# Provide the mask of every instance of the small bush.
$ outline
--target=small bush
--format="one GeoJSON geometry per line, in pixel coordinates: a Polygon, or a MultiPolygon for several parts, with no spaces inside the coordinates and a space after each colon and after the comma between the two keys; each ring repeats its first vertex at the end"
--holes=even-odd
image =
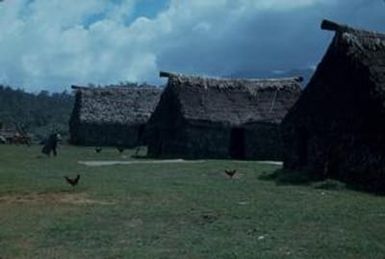
{"type": "Polygon", "coordinates": [[[303,185],[308,184],[317,180],[319,180],[312,174],[307,172],[293,171],[286,170],[282,169],[280,169],[270,174],[264,173],[258,178],[261,180],[272,180],[276,181],[277,184],[292,184],[303,185]]]}
{"type": "Polygon", "coordinates": [[[319,182],[314,183],[313,186],[313,187],[317,189],[334,190],[339,190],[346,189],[346,184],[342,182],[336,180],[330,179],[326,179],[326,180],[319,182]]]}

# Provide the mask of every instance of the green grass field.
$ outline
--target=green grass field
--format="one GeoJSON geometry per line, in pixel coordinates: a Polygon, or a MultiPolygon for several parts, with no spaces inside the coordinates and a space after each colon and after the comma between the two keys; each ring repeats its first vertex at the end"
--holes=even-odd
{"type": "Polygon", "coordinates": [[[0,258],[248,258],[385,258],[385,198],[342,188],[331,190],[317,188],[313,185],[290,185],[279,184],[266,178],[280,167],[252,162],[213,160],[197,163],[140,164],[94,167],[77,164],[77,160],[130,160],[130,153],[126,151],[121,155],[114,149],[104,149],[99,155],[91,148],[62,146],[56,158],[41,157],[38,146],[29,147],[0,145],[0,258]],[[81,174],[80,184],[73,190],[65,181],[63,175],[73,176],[81,174]],[[223,170],[235,168],[240,172],[233,181],[223,174],[223,170]]]}

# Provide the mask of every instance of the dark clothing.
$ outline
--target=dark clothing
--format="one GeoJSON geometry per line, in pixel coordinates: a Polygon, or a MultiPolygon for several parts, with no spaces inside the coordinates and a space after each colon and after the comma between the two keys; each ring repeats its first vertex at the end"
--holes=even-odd
{"type": "Polygon", "coordinates": [[[49,156],[52,151],[55,157],[57,154],[57,144],[59,140],[58,135],[59,134],[51,134],[45,143],[42,149],[42,153],[43,153],[49,156]]]}

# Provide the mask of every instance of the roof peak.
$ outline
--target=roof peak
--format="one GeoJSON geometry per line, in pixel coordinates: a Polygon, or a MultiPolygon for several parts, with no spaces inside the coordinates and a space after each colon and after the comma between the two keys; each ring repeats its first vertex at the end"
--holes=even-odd
{"type": "Polygon", "coordinates": [[[383,37],[384,33],[369,30],[360,28],[356,28],[345,24],[341,24],[330,20],[324,19],[321,23],[321,29],[324,30],[334,31],[338,33],[351,33],[358,34],[366,36],[369,35],[373,37],[383,37]]]}
{"type": "Polygon", "coordinates": [[[214,77],[203,76],[193,75],[186,75],[179,73],[170,72],[160,71],[159,76],[162,77],[169,77],[167,78],[174,77],[197,78],[202,79],[217,80],[221,80],[242,81],[260,82],[279,81],[291,81],[302,82],[304,77],[300,76],[289,77],[275,78],[234,78],[214,77]]]}

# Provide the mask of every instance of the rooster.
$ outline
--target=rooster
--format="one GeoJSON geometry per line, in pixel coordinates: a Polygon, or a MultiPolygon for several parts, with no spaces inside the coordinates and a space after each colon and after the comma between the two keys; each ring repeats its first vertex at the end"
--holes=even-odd
{"type": "Polygon", "coordinates": [[[95,149],[96,153],[100,153],[102,150],[102,148],[100,147],[95,147],[95,149]]]}
{"type": "Polygon", "coordinates": [[[123,153],[125,149],[123,148],[125,147],[116,147],[119,152],[119,153],[123,153]]]}
{"type": "Polygon", "coordinates": [[[225,170],[226,176],[227,174],[230,178],[231,180],[236,173],[238,171],[235,169],[233,170],[225,170]]]}
{"type": "Polygon", "coordinates": [[[71,185],[73,188],[78,184],[80,177],[79,173],[76,177],[77,178],[72,178],[72,179],[66,176],[63,177],[66,179],[67,183],[71,185]]]}

